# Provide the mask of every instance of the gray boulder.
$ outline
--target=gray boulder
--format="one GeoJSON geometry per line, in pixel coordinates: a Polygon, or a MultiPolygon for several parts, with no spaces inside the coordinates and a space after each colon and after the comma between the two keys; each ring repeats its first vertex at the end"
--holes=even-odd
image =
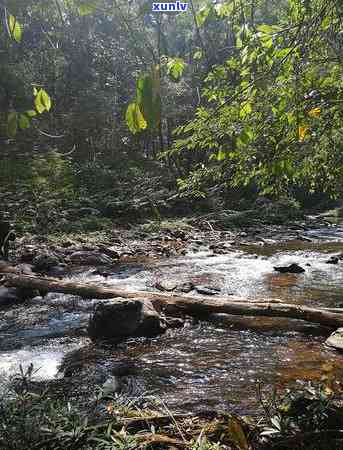
{"type": "Polygon", "coordinates": [[[90,319],[88,329],[89,336],[94,339],[109,339],[119,341],[129,337],[153,337],[163,333],[167,329],[160,316],[153,306],[151,302],[147,301],[131,300],[122,300],[116,299],[99,303],[93,315],[90,319]]]}

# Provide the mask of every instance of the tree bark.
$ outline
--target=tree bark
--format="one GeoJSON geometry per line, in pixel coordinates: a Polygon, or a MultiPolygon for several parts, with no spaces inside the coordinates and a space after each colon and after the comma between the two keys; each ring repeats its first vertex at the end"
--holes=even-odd
{"type": "Polygon", "coordinates": [[[227,297],[215,297],[207,298],[182,295],[136,291],[130,291],[98,285],[93,283],[85,283],[57,280],[57,279],[7,273],[1,273],[7,286],[36,289],[43,291],[76,295],[88,299],[133,298],[143,301],[150,300],[158,310],[162,310],[169,314],[182,313],[194,316],[223,313],[235,315],[252,316],[282,317],[302,320],[334,328],[343,327],[343,315],[341,309],[327,308],[315,308],[282,303],[278,300],[263,300],[253,301],[231,296],[227,297]]]}

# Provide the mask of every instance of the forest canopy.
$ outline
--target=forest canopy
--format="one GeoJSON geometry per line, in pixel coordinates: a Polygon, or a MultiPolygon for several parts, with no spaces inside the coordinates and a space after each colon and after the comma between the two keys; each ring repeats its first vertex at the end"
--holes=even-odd
{"type": "Polygon", "coordinates": [[[0,117],[2,150],[0,176],[2,183],[17,183],[19,179],[40,192],[50,172],[62,173],[62,181],[51,182],[48,189],[72,193],[111,189],[116,182],[122,183],[124,171],[129,181],[145,174],[156,175],[159,183],[187,198],[203,198],[218,190],[227,198],[237,191],[255,195],[304,197],[322,192],[336,199],[341,194],[342,170],[343,3],[338,0],[231,0],[225,1],[191,0],[186,12],[153,12],[153,1],[141,0],[3,0],[0,5],[2,14],[0,66],[0,117]]]}

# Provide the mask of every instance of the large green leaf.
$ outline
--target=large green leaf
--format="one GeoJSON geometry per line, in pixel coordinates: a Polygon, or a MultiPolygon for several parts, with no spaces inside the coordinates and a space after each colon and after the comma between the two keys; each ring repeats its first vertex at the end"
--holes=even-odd
{"type": "Polygon", "coordinates": [[[11,112],[8,114],[7,121],[7,133],[10,138],[15,138],[18,128],[18,116],[17,112],[11,112]]]}
{"type": "Polygon", "coordinates": [[[169,60],[167,64],[167,68],[168,74],[173,81],[177,82],[180,80],[184,70],[186,64],[185,63],[182,58],[174,58],[169,60]]]}
{"type": "Polygon", "coordinates": [[[137,103],[135,102],[134,102],[130,104],[129,105],[126,112],[126,122],[131,132],[135,134],[144,130],[147,128],[147,123],[137,103]]]}
{"type": "Polygon", "coordinates": [[[136,100],[140,110],[142,113],[146,121],[149,128],[155,128],[159,125],[160,119],[160,103],[159,90],[157,85],[156,87],[156,80],[154,80],[152,76],[148,75],[144,75],[139,78],[137,82],[136,95],[136,100]]]}
{"type": "Polygon", "coordinates": [[[8,18],[8,26],[12,37],[16,42],[20,43],[22,38],[22,29],[21,25],[17,20],[15,16],[11,15],[9,15],[8,18]]]}
{"type": "Polygon", "coordinates": [[[40,89],[37,93],[35,99],[35,105],[37,112],[41,114],[45,111],[49,111],[51,109],[52,103],[52,102],[50,97],[44,89],[40,89]]]}

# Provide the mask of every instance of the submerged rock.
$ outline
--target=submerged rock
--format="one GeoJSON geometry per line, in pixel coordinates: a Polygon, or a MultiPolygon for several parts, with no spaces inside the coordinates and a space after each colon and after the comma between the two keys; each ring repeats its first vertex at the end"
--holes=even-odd
{"type": "Polygon", "coordinates": [[[274,267],[274,271],[275,270],[281,273],[292,273],[296,274],[305,272],[305,269],[295,263],[293,263],[288,266],[284,266],[274,267]]]}
{"type": "Polygon", "coordinates": [[[157,311],[156,311],[151,302],[147,301],[131,300],[120,300],[116,299],[114,300],[106,301],[99,304],[89,322],[88,331],[90,337],[94,339],[101,339],[122,340],[129,337],[153,337],[163,333],[166,329],[166,327],[157,311]]]}
{"type": "Polygon", "coordinates": [[[325,343],[329,346],[340,350],[343,350],[343,328],[339,328],[333,333],[332,333],[326,341],[325,343]]]}

